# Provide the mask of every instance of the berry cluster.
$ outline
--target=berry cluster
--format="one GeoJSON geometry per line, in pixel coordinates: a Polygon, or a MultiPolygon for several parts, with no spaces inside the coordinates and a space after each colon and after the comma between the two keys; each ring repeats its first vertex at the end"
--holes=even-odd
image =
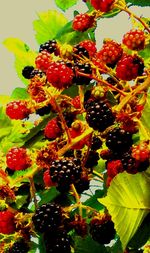
{"type": "MultiPolygon", "coordinates": [[[[109,38],[105,39],[99,49],[93,35],[98,20],[108,15],[113,15],[117,13],[119,6],[121,11],[125,10],[129,14],[127,7],[123,1],[107,0],[83,0],[89,8],[88,12],[75,14],[72,22],[66,24],[64,30],[56,31],[55,38],[50,38],[41,44],[34,60],[21,69],[22,76],[28,84],[26,99],[10,100],[2,112],[2,125],[4,117],[11,124],[1,133],[0,144],[0,200],[0,232],[2,236],[2,253],[26,253],[33,250],[32,237],[42,238],[45,253],[68,253],[82,251],[82,247],[78,249],[78,240],[87,239],[93,241],[93,245],[103,244],[98,247],[103,247],[111,242],[119,231],[112,212],[98,203],[97,199],[110,194],[118,174],[122,175],[137,174],[132,177],[150,175],[145,171],[149,168],[150,162],[149,124],[145,118],[148,110],[149,64],[144,58],[147,50],[148,33],[149,29],[143,18],[137,18],[145,28],[130,29],[122,38],[121,43],[109,38]],[[10,128],[14,129],[17,125],[18,136],[10,128]],[[99,191],[94,191],[97,186],[99,191]],[[85,195],[88,199],[85,203],[85,195]]],[[[47,19],[47,13],[43,18],[47,19]]]]}

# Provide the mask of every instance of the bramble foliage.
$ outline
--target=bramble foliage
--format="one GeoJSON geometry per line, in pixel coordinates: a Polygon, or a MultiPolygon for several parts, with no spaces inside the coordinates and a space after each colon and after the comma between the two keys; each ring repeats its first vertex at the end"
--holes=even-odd
{"type": "Polygon", "coordinates": [[[96,252],[107,253],[149,252],[150,222],[150,126],[149,116],[150,110],[150,36],[149,19],[136,16],[129,8],[134,5],[141,6],[150,6],[149,1],[129,0],[83,0],[87,8],[87,13],[77,13],[76,8],[77,0],[55,0],[57,6],[63,11],[74,7],[74,20],[68,20],[63,13],[51,10],[39,13],[37,19],[32,23],[39,49],[38,53],[31,49],[25,42],[15,38],[7,38],[4,42],[5,47],[15,55],[15,69],[25,88],[18,87],[13,90],[11,96],[0,95],[0,240],[0,252],[5,253],[21,252],[60,253],[87,253],[96,252]],[[117,15],[123,11],[128,15],[134,28],[124,34],[121,43],[115,41],[110,38],[104,39],[102,47],[98,49],[95,36],[98,22],[105,18],[109,23],[109,18],[117,15]]]}

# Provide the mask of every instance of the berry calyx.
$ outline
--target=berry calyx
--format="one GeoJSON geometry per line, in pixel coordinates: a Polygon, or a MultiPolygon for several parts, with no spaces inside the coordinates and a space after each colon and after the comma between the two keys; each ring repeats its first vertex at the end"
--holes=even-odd
{"type": "Polygon", "coordinates": [[[111,160],[113,161],[108,161],[106,164],[107,173],[108,177],[107,180],[108,178],[107,182],[107,186],[109,186],[110,183],[113,178],[119,173],[123,172],[124,170],[123,171],[123,166],[121,160],[111,160]],[[108,182],[109,180],[109,184],[108,182]]]}
{"type": "Polygon", "coordinates": [[[48,82],[50,82],[52,85],[53,86],[58,89],[68,88],[72,83],[74,75],[73,70],[64,63],[60,62],[51,62],[47,70],[46,74],[48,82]]]}
{"type": "Polygon", "coordinates": [[[15,217],[14,213],[13,213],[8,210],[3,210],[5,211],[0,211],[0,233],[5,234],[11,234],[15,232],[15,224],[14,215],[15,217]]]}
{"type": "Polygon", "coordinates": [[[117,77],[121,79],[122,80],[129,81],[136,78],[138,76],[142,75],[144,70],[144,65],[143,61],[139,56],[135,55],[126,55],[126,54],[122,56],[122,57],[118,62],[116,68],[116,73],[117,77]]]}
{"type": "Polygon", "coordinates": [[[94,26],[95,21],[93,16],[90,16],[90,15],[86,13],[82,14],[83,13],[76,15],[74,18],[72,26],[74,30],[78,31],[83,32],[94,26]]]}
{"type": "Polygon", "coordinates": [[[55,119],[50,120],[47,124],[44,130],[44,134],[46,138],[50,139],[54,139],[60,136],[61,132],[61,125],[59,123],[57,118],[53,118],[55,119]]]}
{"type": "Polygon", "coordinates": [[[97,10],[100,10],[102,12],[107,12],[111,10],[113,6],[114,0],[92,0],[90,1],[92,6],[97,10]]]}
{"type": "Polygon", "coordinates": [[[51,232],[55,232],[62,223],[62,210],[60,206],[52,203],[46,203],[48,204],[44,204],[37,209],[33,217],[32,218],[33,223],[37,232],[41,232],[41,233],[49,231],[51,232]]]}
{"type": "Polygon", "coordinates": [[[6,106],[6,113],[8,117],[9,115],[9,118],[17,120],[21,120],[26,118],[28,117],[30,113],[30,109],[28,107],[28,103],[25,101],[20,100],[16,100],[16,101],[9,102],[6,106]]]}
{"type": "Polygon", "coordinates": [[[122,42],[130,49],[133,50],[140,50],[144,49],[145,45],[145,35],[143,31],[142,30],[134,29],[135,30],[131,30],[124,35],[123,38],[122,42]]]}
{"type": "Polygon", "coordinates": [[[14,147],[12,148],[7,152],[6,157],[6,161],[7,165],[10,169],[15,171],[18,170],[24,170],[31,166],[31,161],[27,153],[27,150],[24,148],[20,148],[14,147]]]}
{"type": "Polygon", "coordinates": [[[45,72],[46,72],[47,68],[48,68],[50,63],[52,59],[51,54],[49,53],[45,50],[43,51],[41,51],[38,55],[35,60],[35,62],[37,69],[39,69],[45,72]]]}

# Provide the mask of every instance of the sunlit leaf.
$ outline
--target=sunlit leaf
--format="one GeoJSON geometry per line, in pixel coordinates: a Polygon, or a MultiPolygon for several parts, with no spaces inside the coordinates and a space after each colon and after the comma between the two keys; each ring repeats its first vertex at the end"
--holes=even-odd
{"type": "Polygon", "coordinates": [[[28,99],[30,97],[29,94],[28,94],[26,89],[24,88],[18,87],[14,89],[11,95],[11,99],[28,99]]]}
{"type": "Polygon", "coordinates": [[[42,12],[38,13],[38,19],[33,21],[33,26],[36,33],[35,36],[38,43],[41,44],[49,40],[54,39],[58,31],[67,23],[67,19],[66,18],[63,14],[58,12],[55,10],[49,10],[46,12],[42,12]]]}
{"type": "Polygon", "coordinates": [[[146,6],[150,6],[150,1],[148,0],[141,0],[143,1],[139,0],[124,0],[127,2],[125,3],[130,3],[134,5],[140,6],[144,6],[142,7],[146,6]]]}
{"type": "Polygon", "coordinates": [[[150,94],[148,91],[147,96],[146,103],[144,107],[144,110],[142,111],[142,115],[140,119],[140,120],[142,124],[139,129],[140,136],[140,140],[149,140],[150,136],[150,94]]]}
{"type": "Polygon", "coordinates": [[[143,173],[138,173],[134,175],[129,174],[124,172],[117,175],[112,182],[108,190],[107,197],[99,199],[100,203],[106,206],[110,214],[115,225],[115,228],[121,240],[123,249],[125,249],[128,243],[135,233],[141,224],[143,220],[150,210],[150,191],[149,182],[147,178],[145,177],[143,173]]]}
{"type": "Polygon", "coordinates": [[[66,1],[62,0],[55,0],[56,5],[62,10],[64,11],[76,4],[78,1],[79,0],[64,0],[66,1]]]}

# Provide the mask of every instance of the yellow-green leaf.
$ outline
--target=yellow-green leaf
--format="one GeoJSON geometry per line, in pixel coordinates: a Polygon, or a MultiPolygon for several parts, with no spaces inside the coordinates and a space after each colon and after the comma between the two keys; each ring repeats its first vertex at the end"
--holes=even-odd
{"type": "Polygon", "coordinates": [[[105,198],[98,199],[100,203],[106,206],[110,214],[115,225],[115,229],[120,237],[123,249],[125,249],[128,243],[135,233],[145,217],[150,211],[150,178],[144,176],[144,173],[138,173],[134,175],[129,174],[124,172],[117,175],[113,180],[108,190],[107,195],[105,198]]]}
{"type": "Polygon", "coordinates": [[[6,39],[5,39],[3,43],[6,48],[10,51],[15,54],[17,54],[21,52],[28,52],[30,49],[28,45],[21,40],[17,38],[8,38],[6,39]]]}
{"type": "Polygon", "coordinates": [[[55,0],[55,2],[58,7],[64,11],[76,4],[78,0],[64,0],[66,1],[62,0],[55,0]]]}
{"type": "Polygon", "coordinates": [[[68,22],[66,18],[63,14],[58,12],[55,10],[49,10],[46,12],[42,12],[38,13],[38,19],[33,22],[33,26],[36,33],[35,35],[36,39],[39,44],[43,43],[51,39],[54,39],[59,30],[68,22]]]}

